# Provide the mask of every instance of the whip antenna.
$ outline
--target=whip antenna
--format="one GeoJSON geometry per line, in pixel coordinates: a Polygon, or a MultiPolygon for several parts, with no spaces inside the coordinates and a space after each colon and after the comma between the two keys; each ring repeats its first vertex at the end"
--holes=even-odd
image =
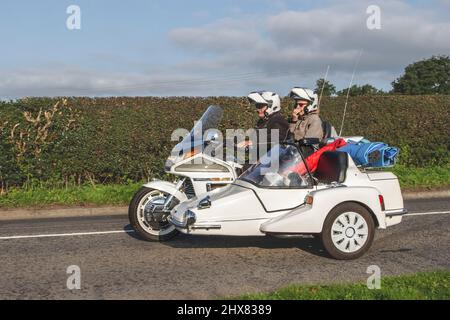
{"type": "Polygon", "coordinates": [[[341,137],[343,129],[345,119],[347,108],[350,90],[353,83],[354,77],[362,55],[363,50],[361,48],[359,55],[359,56],[354,66],[353,72],[349,86],[347,91],[346,100],[344,108],[343,118],[342,119],[341,126],[339,134],[339,137],[341,137]]]}
{"type": "Polygon", "coordinates": [[[318,108],[320,111],[320,105],[322,100],[322,96],[323,94],[324,88],[327,78],[330,67],[328,64],[327,69],[327,71],[326,71],[324,79],[321,90],[318,103],[318,108]]]}

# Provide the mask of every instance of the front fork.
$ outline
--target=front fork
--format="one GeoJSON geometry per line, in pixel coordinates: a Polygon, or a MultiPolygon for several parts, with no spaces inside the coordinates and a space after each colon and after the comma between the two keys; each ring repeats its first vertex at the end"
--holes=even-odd
{"type": "MultiPolygon", "coordinates": [[[[170,204],[173,199],[174,195],[170,193],[166,200],[164,204],[163,210],[168,212],[170,204]]],[[[185,177],[178,180],[178,181],[175,187],[175,188],[177,191],[180,190],[186,179],[185,177]]]]}

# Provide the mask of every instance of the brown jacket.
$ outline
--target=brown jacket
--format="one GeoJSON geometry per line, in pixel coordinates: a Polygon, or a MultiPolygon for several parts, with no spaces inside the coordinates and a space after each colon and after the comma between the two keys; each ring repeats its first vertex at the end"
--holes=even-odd
{"type": "Polygon", "coordinates": [[[295,123],[290,123],[289,130],[293,135],[295,140],[300,140],[306,138],[319,138],[321,141],[323,138],[323,133],[322,122],[318,114],[314,113],[306,115],[301,118],[295,123]]]}

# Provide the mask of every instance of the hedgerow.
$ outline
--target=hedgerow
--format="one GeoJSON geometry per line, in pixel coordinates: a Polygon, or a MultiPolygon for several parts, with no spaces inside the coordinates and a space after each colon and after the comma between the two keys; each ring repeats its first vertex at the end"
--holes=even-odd
{"type": "MultiPolygon", "coordinates": [[[[82,98],[29,98],[7,102],[0,102],[0,186],[2,190],[12,187],[26,187],[34,185],[49,185],[57,187],[89,183],[122,183],[164,176],[163,165],[174,144],[170,139],[172,131],[177,128],[190,128],[208,106],[213,104],[222,106],[225,110],[221,128],[251,128],[257,120],[257,115],[244,97],[183,97],[161,98],[154,97],[82,98]]],[[[401,148],[400,163],[408,167],[449,166],[450,116],[450,96],[443,95],[429,96],[402,96],[384,95],[353,97],[349,100],[343,135],[362,135],[373,141],[382,141],[401,148]]],[[[323,98],[321,109],[321,117],[328,120],[339,130],[345,102],[345,97],[323,98]]],[[[288,99],[283,99],[283,113],[289,115],[291,103],[288,99]]]]}

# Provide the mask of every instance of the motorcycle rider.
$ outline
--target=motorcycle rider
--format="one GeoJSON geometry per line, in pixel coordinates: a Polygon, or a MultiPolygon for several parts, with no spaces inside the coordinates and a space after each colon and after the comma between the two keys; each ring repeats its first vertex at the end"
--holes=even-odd
{"type": "MultiPolygon", "coordinates": [[[[251,104],[255,105],[259,118],[256,124],[256,128],[258,131],[258,140],[260,140],[262,132],[258,130],[267,129],[267,138],[266,140],[267,146],[266,150],[269,151],[272,145],[282,142],[286,139],[289,133],[289,124],[280,111],[281,111],[281,100],[278,94],[268,91],[256,91],[258,92],[253,92],[248,95],[248,99],[251,104]],[[278,141],[271,141],[271,136],[272,130],[278,130],[278,141]]],[[[243,147],[252,146],[253,142],[250,140],[247,140],[237,145],[241,148],[243,147]]],[[[262,157],[262,154],[258,155],[262,157]]]]}
{"type": "Polygon", "coordinates": [[[289,130],[293,134],[295,142],[296,141],[307,138],[317,138],[322,141],[324,133],[323,132],[322,121],[319,116],[318,103],[318,95],[314,93],[311,89],[300,87],[294,87],[290,92],[289,96],[295,101],[295,103],[290,120],[289,130]]]}

